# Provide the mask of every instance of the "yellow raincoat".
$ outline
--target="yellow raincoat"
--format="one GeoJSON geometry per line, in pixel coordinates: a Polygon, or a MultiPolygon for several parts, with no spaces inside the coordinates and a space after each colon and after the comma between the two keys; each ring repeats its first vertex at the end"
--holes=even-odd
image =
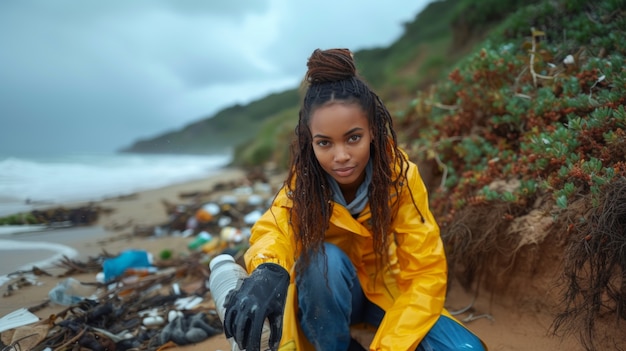
{"type": "MultiPolygon", "coordinates": [[[[363,290],[368,299],[383,309],[386,313],[370,346],[370,350],[414,350],[442,313],[452,318],[444,308],[447,279],[447,264],[438,226],[429,209],[427,192],[416,165],[409,162],[407,179],[402,185],[399,202],[392,226],[393,230],[390,251],[390,267],[377,274],[371,233],[367,223],[371,216],[368,204],[355,220],[346,208],[335,203],[325,240],[340,247],[349,257],[355,267],[363,290]],[[419,211],[415,209],[411,196],[411,192],[419,211]],[[406,187],[411,187],[410,193],[406,187]]],[[[283,322],[283,333],[279,350],[315,350],[300,330],[297,320],[297,302],[294,267],[297,256],[295,239],[288,222],[291,203],[284,187],[278,194],[271,207],[253,226],[250,239],[250,246],[245,255],[247,269],[250,273],[260,264],[268,262],[279,264],[291,273],[291,282],[288,291],[283,322]]]]}

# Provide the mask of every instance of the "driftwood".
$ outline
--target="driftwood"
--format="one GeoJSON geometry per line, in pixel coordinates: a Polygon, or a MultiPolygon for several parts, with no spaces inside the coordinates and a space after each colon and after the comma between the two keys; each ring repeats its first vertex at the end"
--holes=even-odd
{"type": "Polygon", "coordinates": [[[64,255],[62,259],[55,263],[56,267],[64,268],[67,270],[62,274],[58,277],[65,277],[76,274],[85,273],[99,273],[102,269],[102,264],[105,259],[110,258],[115,256],[103,250],[103,252],[100,256],[94,257],[89,257],[87,261],[85,262],[80,261],[71,259],[64,255]]]}

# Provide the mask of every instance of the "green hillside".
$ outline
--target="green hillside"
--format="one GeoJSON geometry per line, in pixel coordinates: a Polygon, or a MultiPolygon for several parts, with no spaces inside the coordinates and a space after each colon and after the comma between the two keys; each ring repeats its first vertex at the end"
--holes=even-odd
{"type": "Polygon", "coordinates": [[[299,96],[297,90],[295,89],[273,94],[245,105],[235,105],[220,111],[215,115],[190,124],[179,130],[168,132],[153,138],[137,141],[132,145],[121,150],[123,152],[143,153],[178,154],[206,154],[219,153],[229,150],[240,144],[256,138],[256,134],[264,122],[287,107],[297,106],[299,96]]]}

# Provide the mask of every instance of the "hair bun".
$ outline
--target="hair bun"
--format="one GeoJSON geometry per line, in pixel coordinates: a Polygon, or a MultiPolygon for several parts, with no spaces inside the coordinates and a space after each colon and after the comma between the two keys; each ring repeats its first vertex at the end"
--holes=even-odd
{"type": "Polygon", "coordinates": [[[316,49],[309,58],[307,64],[308,70],[305,79],[310,83],[321,83],[337,81],[351,78],[356,76],[356,69],[352,53],[349,49],[332,49],[324,50],[316,49]]]}

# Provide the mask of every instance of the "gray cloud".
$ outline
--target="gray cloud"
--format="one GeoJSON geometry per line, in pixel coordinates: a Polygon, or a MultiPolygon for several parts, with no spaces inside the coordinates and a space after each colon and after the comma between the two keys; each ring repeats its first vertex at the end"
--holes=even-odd
{"type": "Polygon", "coordinates": [[[62,152],[79,148],[85,151],[110,151],[129,144],[138,138],[150,137],[208,116],[235,103],[245,103],[277,91],[295,87],[304,73],[307,58],[314,48],[347,47],[355,50],[388,45],[402,33],[402,23],[411,20],[429,1],[395,1],[392,6],[373,1],[335,1],[297,2],[286,0],[251,1],[157,0],[112,1],[44,0],[5,0],[0,2],[0,119],[0,154],[45,149],[62,152]]]}

